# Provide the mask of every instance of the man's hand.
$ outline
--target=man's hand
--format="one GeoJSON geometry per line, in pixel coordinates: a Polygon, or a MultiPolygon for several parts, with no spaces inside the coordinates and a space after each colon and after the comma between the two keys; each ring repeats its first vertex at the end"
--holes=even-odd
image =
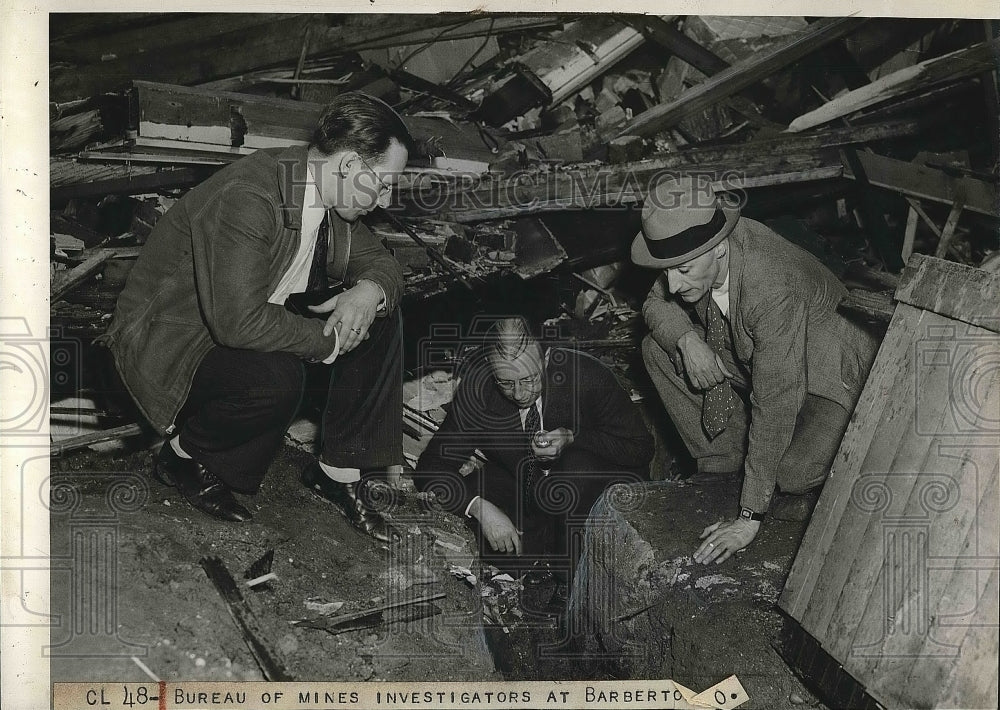
{"type": "Polygon", "coordinates": [[[475,501],[470,509],[469,514],[477,519],[488,542],[494,551],[521,554],[521,534],[515,527],[507,515],[495,505],[480,497],[475,501]]]}
{"type": "Polygon", "coordinates": [[[325,302],[308,308],[318,313],[330,313],[323,331],[327,337],[336,329],[340,337],[340,353],[346,353],[352,350],[368,337],[368,330],[375,317],[379,303],[382,297],[381,289],[372,281],[363,279],[353,287],[337,295],[325,302]]]}
{"type": "Polygon", "coordinates": [[[560,456],[564,448],[572,444],[575,439],[573,431],[563,426],[548,432],[540,432],[533,436],[531,442],[531,449],[533,454],[538,460],[547,461],[556,459],[560,456]],[[545,442],[545,446],[538,445],[545,442]]]}
{"type": "Polygon", "coordinates": [[[703,564],[708,564],[713,561],[720,563],[726,560],[735,552],[744,548],[752,542],[758,532],[761,522],[742,518],[738,518],[732,521],[716,523],[705,528],[700,538],[704,540],[694,554],[694,561],[703,564]]]}
{"type": "Polygon", "coordinates": [[[695,331],[688,331],[678,339],[677,346],[682,358],[685,371],[689,383],[698,390],[705,391],[734,376],[725,367],[721,359],[703,339],[699,337],[695,331]]]}

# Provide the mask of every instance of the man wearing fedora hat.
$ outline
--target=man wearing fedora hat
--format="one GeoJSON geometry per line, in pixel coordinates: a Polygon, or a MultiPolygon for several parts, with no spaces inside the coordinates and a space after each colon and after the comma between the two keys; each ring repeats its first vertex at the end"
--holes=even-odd
{"type": "Polygon", "coordinates": [[[639,266],[662,270],[645,301],[642,311],[650,332],[643,341],[643,359],[667,411],[703,475],[744,471],[739,518],[706,527],[694,559],[700,563],[721,562],[754,540],[776,487],[789,494],[805,493],[822,486],[878,347],[873,337],[835,311],[846,291],[837,278],[809,253],[788,242],[761,223],[741,216],[739,207],[715,195],[708,180],[684,176],[664,179],[651,190],[642,210],[642,230],[632,243],[631,258],[639,266]]]}

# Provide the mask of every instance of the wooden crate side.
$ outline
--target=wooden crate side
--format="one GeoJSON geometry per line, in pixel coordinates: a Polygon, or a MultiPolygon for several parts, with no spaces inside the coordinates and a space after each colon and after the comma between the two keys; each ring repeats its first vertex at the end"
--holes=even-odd
{"type": "MultiPolygon", "coordinates": [[[[895,616],[903,603],[908,580],[915,580],[913,565],[920,563],[910,555],[922,554],[918,546],[925,546],[930,511],[925,504],[926,492],[949,482],[934,474],[938,469],[932,464],[940,438],[926,432],[950,432],[948,390],[952,374],[945,358],[933,361],[930,367],[921,367],[916,346],[911,355],[915,363],[912,379],[901,384],[912,389],[905,426],[898,430],[881,432],[873,443],[852,498],[861,516],[869,515],[869,523],[857,547],[857,553],[838,603],[829,621],[827,634],[820,637],[836,658],[847,659],[856,650],[863,655],[878,656],[886,631],[886,620],[895,616]],[[893,458],[883,469],[882,465],[890,451],[893,458]],[[923,535],[923,543],[915,538],[923,535]]],[[[926,333],[945,320],[933,313],[922,318],[922,330],[926,333]]],[[[947,462],[948,470],[956,468],[953,462],[947,462]]]]}
{"type": "MultiPolygon", "coordinates": [[[[851,488],[850,501],[841,518],[832,547],[846,551],[842,561],[831,555],[824,568],[825,584],[821,582],[803,620],[804,626],[817,636],[835,657],[844,659],[858,641],[855,637],[859,630],[859,621],[881,576],[885,554],[884,532],[893,525],[893,521],[903,516],[907,503],[917,482],[914,476],[899,476],[897,472],[918,472],[926,461],[931,443],[929,437],[913,438],[919,401],[918,392],[939,390],[947,383],[948,373],[944,364],[923,370],[914,366],[913,346],[904,358],[908,366],[901,367],[888,397],[890,404],[874,427],[877,432],[863,458],[857,477],[851,488]]],[[[933,426],[937,427],[944,418],[944,402],[940,397],[933,400],[940,410],[933,412],[933,426]]],[[[938,316],[922,312],[919,324],[911,333],[919,332],[938,316]]]]}
{"type": "Polygon", "coordinates": [[[848,507],[852,490],[877,429],[871,422],[884,422],[887,409],[900,393],[894,391],[897,381],[906,379],[911,359],[911,334],[918,325],[923,315],[921,311],[907,306],[897,308],[855,409],[841,445],[779,600],[779,606],[801,623],[827,564],[843,564],[843,560],[827,558],[847,555],[854,550],[850,547],[833,548],[840,521],[848,507]]]}
{"type": "Polygon", "coordinates": [[[990,558],[975,557],[976,541],[991,524],[984,516],[984,494],[996,493],[995,473],[989,464],[969,457],[978,454],[963,443],[950,445],[936,443],[926,472],[952,470],[952,474],[922,474],[906,512],[889,533],[883,577],[873,590],[857,633],[875,629],[876,642],[867,648],[857,644],[844,659],[845,669],[866,681],[870,693],[889,706],[919,706],[935,703],[955,665],[964,665],[970,661],[957,653],[978,605],[988,575],[979,575],[974,568],[990,558]],[[945,626],[956,622],[955,629],[945,626]]]}
{"type": "Polygon", "coordinates": [[[850,493],[861,464],[860,455],[867,450],[875,434],[875,428],[867,425],[868,421],[880,421],[889,401],[887,396],[909,351],[909,333],[919,320],[920,312],[914,309],[897,308],[852,416],[829,476],[813,513],[810,523],[779,600],[779,607],[800,622],[811,597],[837,530],[837,524],[848,505],[850,493]]]}

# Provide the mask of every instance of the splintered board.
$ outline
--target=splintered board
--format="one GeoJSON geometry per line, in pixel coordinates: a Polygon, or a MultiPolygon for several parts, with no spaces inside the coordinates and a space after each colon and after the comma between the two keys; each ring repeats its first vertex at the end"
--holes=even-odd
{"type": "Polygon", "coordinates": [[[1000,559],[1000,492],[998,488],[1000,433],[1000,276],[917,254],[909,262],[896,293],[898,304],[778,604],[877,701],[888,707],[997,707],[998,563],[1000,559]]]}

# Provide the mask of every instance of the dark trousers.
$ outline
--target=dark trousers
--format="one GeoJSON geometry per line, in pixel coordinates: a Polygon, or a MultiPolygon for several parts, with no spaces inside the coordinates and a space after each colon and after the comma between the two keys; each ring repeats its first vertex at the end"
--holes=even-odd
{"type": "Polygon", "coordinates": [[[488,462],[483,472],[482,497],[502,509],[521,532],[522,552],[521,557],[493,551],[484,536],[479,535],[480,555],[483,561],[504,570],[519,574],[536,562],[545,562],[568,577],[574,569],[584,526],[593,505],[607,487],[618,482],[635,482],[643,479],[635,472],[623,470],[587,451],[571,446],[551,465],[549,475],[536,474],[536,483],[528,494],[523,485],[525,466],[513,476],[495,463],[488,462]]]}
{"type": "MultiPolygon", "coordinates": [[[[206,356],[199,367],[181,414],[180,442],[183,449],[232,488],[243,493],[256,493],[270,464],[277,453],[304,394],[305,371],[301,359],[284,352],[267,353],[216,346],[206,356]]],[[[383,318],[376,318],[369,330],[370,337],[351,352],[338,357],[332,366],[322,425],[322,459],[330,465],[363,469],[383,468],[402,461],[402,353],[401,320],[398,310],[383,318]]]]}

